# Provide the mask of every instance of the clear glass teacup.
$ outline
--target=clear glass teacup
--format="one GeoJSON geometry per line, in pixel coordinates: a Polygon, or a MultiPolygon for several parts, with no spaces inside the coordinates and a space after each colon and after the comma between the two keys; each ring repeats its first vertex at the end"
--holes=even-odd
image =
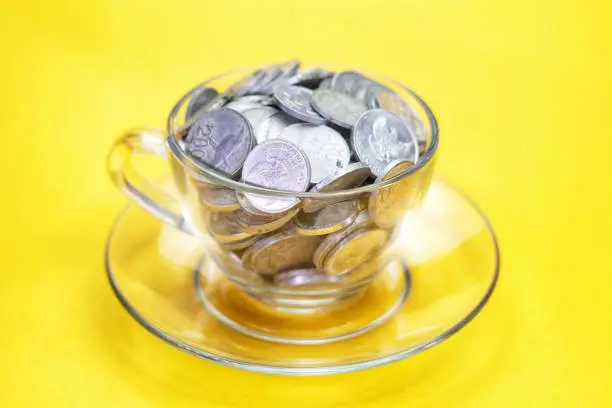
{"type": "MultiPolygon", "coordinates": [[[[156,217],[200,240],[204,256],[195,275],[196,292],[208,310],[227,324],[249,335],[274,341],[313,344],[347,338],[376,327],[398,310],[410,289],[409,266],[399,262],[404,218],[419,204],[429,188],[438,144],[438,130],[434,115],[422,99],[407,87],[387,77],[371,72],[361,72],[391,90],[405,101],[418,121],[423,141],[417,162],[405,164],[369,183],[352,188],[326,191],[309,190],[302,192],[279,190],[237,180],[195,159],[185,150],[184,139],[198,114],[193,112],[194,99],[207,89],[214,88],[222,95],[227,94],[254,70],[250,67],[221,74],[194,87],[176,103],[168,118],[167,131],[151,128],[139,128],[128,131],[116,141],[109,154],[109,172],[113,181],[121,191],[156,217]],[[154,182],[144,178],[130,165],[133,154],[155,156],[168,160],[178,196],[170,196],[154,182]],[[265,214],[249,204],[249,197],[273,200],[291,200],[297,204],[279,214],[265,214]],[[313,213],[338,210],[347,214],[343,219],[314,231],[308,229],[313,213]]],[[[338,72],[338,67],[321,67],[338,72]]]]}

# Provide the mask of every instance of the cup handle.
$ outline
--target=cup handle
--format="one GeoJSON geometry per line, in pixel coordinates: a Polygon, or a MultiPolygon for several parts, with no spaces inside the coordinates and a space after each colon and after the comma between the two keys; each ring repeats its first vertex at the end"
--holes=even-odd
{"type": "Polygon", "coordinates": [[[166,223],[191,234],[186,226],[183,216],[170,209],[179,207],[176,199],[138,173],[131,164],[131,159],[134,154],[153,156],[166,159],[168,154],[166,142],[167,135],[162,129],[143,127],[131,129],[116,140],[110,150],[107,160],[107,167],[109,175],[116,187],[132,200],[141,206],[153,215],[166,223]]]}

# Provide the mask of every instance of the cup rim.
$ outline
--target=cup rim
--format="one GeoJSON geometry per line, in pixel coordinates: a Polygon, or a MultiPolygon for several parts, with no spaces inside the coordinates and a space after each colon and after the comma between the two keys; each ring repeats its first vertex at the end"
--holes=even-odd
{"type": "Polygon", "coordinates": [[[437,120],[430,107],[416,92],[394,79],[370,70],[357,70],[381,78],[398,87],[412,95],[424,111],[431,130],[431,142],[427,149],[419,158],[416,164],[393,177],[386,180],[354,188],[324,192],[311,191],[299,192],[274,189],[234,180],[204,164],[197,162],[188,155],[179,144],[175,134],[182,129],[177,123],[177,115],[184,102],[202,88],[214,81],[228,75],[259,69],[264,69],[270,65],[262,65],[254,67],[241,67],[225,71],[214,76],[195,86],[179,99],[169,114],[167,122],[167,143],[170,152],[195,178],[202,177],[207,181],[215,183],[223,187],[246,193],[250,193],[271,196],[325,199],[352,197],[365,193],[371,193],[394,184],[424,168],[433,159],[439,144],[439,132],[437,120]]]}

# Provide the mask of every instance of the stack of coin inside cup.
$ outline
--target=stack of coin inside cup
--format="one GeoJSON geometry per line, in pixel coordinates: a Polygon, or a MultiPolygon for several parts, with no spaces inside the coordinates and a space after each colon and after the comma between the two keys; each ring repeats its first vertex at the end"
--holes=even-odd
{"type": "MultiPolygon", "coordinates": [[[[181,145],[197,164],[244,183],[282,191],[330,193],[388,180],[413,166],[427,146],[426,127],[412,108],[392,89],[355,71],[332,72],[321,68],[300,69],[299,61],[290,61],[254,71],[224,91],[199,87],[188,104],[181,145]]],[[[203,181],[197,188],[199,202],[205,210],[205,224],[211,235],[238,265],[263,282],[285,287],[308,288],[364,277],[360,271],[381,253],[404,209],[394,207],[394,200],[403,199],[393,195],[390,188],[374,190],[370,193],[333,199],[300,198],[238,191],[203,181]]]]}

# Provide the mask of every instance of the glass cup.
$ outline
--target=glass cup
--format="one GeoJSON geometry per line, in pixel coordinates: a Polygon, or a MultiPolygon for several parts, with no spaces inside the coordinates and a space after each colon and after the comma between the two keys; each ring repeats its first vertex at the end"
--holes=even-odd
{"type": "MultiPolygon", "coordinates": [[[[400,260],[401,239],[407,215],[420,204],[430,185],[438,142],[438,129],[434,115],[424,101],[410,89],[396,81],[372,72],[361,72],[391,89],[410,106],[427,141],[421,148],[418,161],[380,181],[354,188],[327,192],[293,192],[276,190],[235,180],[195,160],[184,150],[182,141],[193,121],[189,116],[190,101],[206,88],[213,88],[222,93],[254,70],[239,69],[218,75],[193,88],[176,103],[168,118],[166,131],[153,128],[139,128],[128,131],[115,142],[110,151],[108,161],[109,174],[116,186],[135,202],[166,223],[198,238],[204,255],[196,267],[200,270],[194,282],[198,296],[208,311],[228,325],[246,334],[272,341],[299,344],[317,344],[345,339],[375,328],[393,315],[403,303],[410,289],[410,268],[400,260]],[[304,205],[324,208],[342,204],[351,208],[347,220],[318,235],[300,229],[297,219],[304,205]],[[132,167],[131,158],[135,155],[155,156],[168,161],[178,196],[171,196],[156,183],[143,177],[132,167]],[[249,196],[274,200],[294,200],[297,205],[281,215],[269,216],[249,207],[249,196]]],[[[322,66],[338,72],[343,69],[322,66]]]]}

